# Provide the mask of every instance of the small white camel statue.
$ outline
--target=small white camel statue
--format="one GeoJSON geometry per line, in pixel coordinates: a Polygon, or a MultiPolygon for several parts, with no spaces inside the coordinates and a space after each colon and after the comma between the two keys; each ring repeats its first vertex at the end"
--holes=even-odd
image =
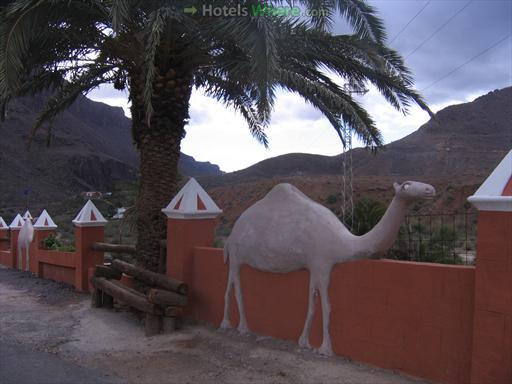
{"type": "Polygon", "coordinates": [[[18,245],[17,249],[18,255],[18,265],[19,269],[22,269],[22,258],[23,254],[22,252],[24,248],[26,251],[26,271],[29,271],[29,264],[30,260],[29,253],[30,245],[33,241],[34,231],[33,225],[31,219],[27,217],[24,221],[24,223],[20,230],[18,238],[18,245]]]}
{"type": "Polygon", "coordinates": [[[224,261],[229,263],[229,272],[225,298],[224,317],[221,325],[222,329],[231,328],[229,307],[231,290],[234,285],[236,300],[238,304],[240,316],[238,331],[243,334],[248,332],[240,281],[240,267],[245,264],[262,271],[283,273],[305,269],[310,271],[309,294],[309,303],[304,328],[299,340],[299,346],[310,348],[309,337],[314,311],[314,299],[316,292],[320,294],[322,306],[323,340],[318,352],[322,354],[331,355],[332,351],[329,329],[330,321],[330,307],[328,293],[331,270],[335,264],[356,260],[382,257],[395,241],[409,205],[417,199],[432,199],[435,195],[435,189],[431,185],[412,181],[406,181],[400,185],[394,182],[395,195],[384,215],[377,225],[369,232],[362,236],[354,236],[330,210],[312,200],[291,184],[278,184],[262,199],[247,209],[236,222],[224,248],[224,261]]]}

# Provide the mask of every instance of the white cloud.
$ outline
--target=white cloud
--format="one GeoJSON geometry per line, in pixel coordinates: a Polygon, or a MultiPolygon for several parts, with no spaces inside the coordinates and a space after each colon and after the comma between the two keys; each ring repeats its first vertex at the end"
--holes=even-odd
{"type": "MultiPolygon", "coordinates": [[[[510,86],[512,78],[510,48],[512,43],[511,39],[487,52],[486,48],[509,32],[512,25],[510,2],[488,1],[473,3],[406,61],[413,71],[419,89],[428,87],[423,93],[434,113],[449,105],[467,102],[496,88],[510,86]],[[484,53],[468,62],[473,57],[480,52],[484,53]]],[[[337,135],[326,119],[298,96],[281,92],[276,103],[271,125],[268,130],[270,149],[266,149],[251,136],[243,119],[233,111],[198,92],[194,92],[191,101],[191,119],[181,150],[199,160],[215,162],[225,171],[232,171],[246,167],[266,158],[293,152],[301,152],[334,155],[342,151],[341,143],[337,135]]],[[[361,101],[382,132],[386,143],[397,140],[415,131],[429,119],[429,115],[414,104],[406,116],[395,110],[373,88],[361,101]]],[[[462,6],[458,1],[432,2],[424,11],[392,45],[406,56],[462,6]]],[[[391,1],[372,1],[384,18],[390,37],[395,36],[423,5],[417,2],[391,1]]],[[[109,87],[103,87],[89,94],[91,98],[113,105],[122,106],[129,117],[127,95],[109,87]]],[[[335,26],[338,33],[348,33],[341,22],[335,26]]]]}
{"type": "MultiPolygon", "coordinates": [[[[326,119],[311,106],[305,103],[299,96],[288,93],[279,93],[270,127],[267,132],[271,146],[267,150],[252,137],[243,118],[233,110],[195,90],[191,99],[190,122],[186,129],[187,134],[182,143],[182,151],[201,161],[209,161],[219,165],[221,169],[228,172],[244,168],[267,158],[294,152],[328,155],[336,155],[343,151],[339,137],[326,119]]],[[[397,140],[415,131],[430,118],[428,114],[416,106],[411,107],[409,114],[405,116],[386,103],[376,89],[372,88],[367,94],[359,98],[361,102],[375,120],[378,128],[382,131],[386,143],[397,140]]],[[[126,98],[116,97],[104,88],[89,95],[92,99],[116,106],[123,106],[125,113],[129,117],[128,103],[126,98]],[[106,92],[106,97],[102,95],[102,91],[106,92]]],[[[434,113],[449,105],[470,101],[480,94],[473,94],[465,97],[452,99],[439,104],[430,105],[434,113]]],[[[354,146],[361,146],[358,142],[354,140],[354,146]]]]}

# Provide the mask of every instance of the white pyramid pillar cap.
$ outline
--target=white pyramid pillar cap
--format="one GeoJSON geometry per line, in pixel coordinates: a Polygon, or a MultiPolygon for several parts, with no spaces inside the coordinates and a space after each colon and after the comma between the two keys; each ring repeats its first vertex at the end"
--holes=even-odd
{"type": "Polygon", "coordinates": [[[91,200],[88,200],[84,206],[72,222],[79,227],[85,227],[104,226],[107,222],[107,221],[100,212],[97,208],[92,202],[91,200]]]}
{"type": "Polygon", "coordinates": [[[24,220],[20,214],[17,214],[17,215],[12,222],[9,227],[11,229],[20,230],[24,223],[24,220]]]}
{"type": "Polygon", "coordinates": [[[9,226],[7,225],[2,217],[0,217],[0,230],[8,230],[9,228],[9,226]]]}
{"type": "Polygon", "coordinates": [[[512,212],[512,196],[509,191],[512,184],[512,150],[511,150],[499,164],[490,175],[472,196],[468,197],[468,201],[474,205],[478,210],[487,211],[501,211],[512,212]]]}
{"type": "Polygon", "coordinates": [[[161,210],[166,214],[168,218],[196,219],[209,218],[215,218],[223,212],[215,203],[207,193],[194,178],[190,178],[190,179],[171,201],[167,207],[161,210]]]}
{"type": "Polygon", "coordinates": [[[28,219],[27,218],[31,220],[33,220],[33,218],[30,212],[29,211],[28,209],[24,214],[23,217],[24,220],[28,219]]]}
{"type": "Polygon", "coordinates": [[[58,227],[57,226],[48,213],[45,208],[39,216],[34,225],[34,229],[37,230],[51,229],[55,229],[58,227]]]}

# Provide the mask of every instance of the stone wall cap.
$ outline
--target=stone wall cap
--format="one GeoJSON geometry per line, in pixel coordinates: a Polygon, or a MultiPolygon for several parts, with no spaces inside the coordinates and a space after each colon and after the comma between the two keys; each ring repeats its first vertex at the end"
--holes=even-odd
{"type": "Polygon", "coordinates": [[[190,178],[190,179],[171,201],[166,208],[162,209],[162,212],[166,214],[168,218],[191,219],[214,218],[221,214],[223,212],[194,178],[190,178]]]}
{"type": "Polygon", "coordinates": [[[512,176],[512,149],[508,153],[472,196],[468,197],[468,201],[474,205],[478,210],[491,211],[504,211],[508,212],[512,211],[512,196],[508,196],[508,186],[511,182],[512,176]]]}
{"type": "Polygon", "coordinates": [[[46,210],[45,208],[39,216],[34,225],[34,229],[38,230],[51,229],[55,229],[58,227],[57,226],[50,216],[46,210]]]}
{"type": "Polygon", "coordinates": [[[28,217],[28,219],[33,220],[33,217],[28,209],[27,210],[22,217],[25,221],[28,217]]]}
{"type": "Polygon", "coordinates": [[[72,222],[76,226],[81,227],[85,227],[104,226],[108,222],[103,216],[91,200],[88,200],[84,206],[72,222]]]}
{"type": "Polygon", "coordinates": [[[17,214],[16,216],[10,225],[10,229],[20,230],[24,223],[24,220],[20,214],[17,214]]]}
{"type": "Polygon", "coordinates": [[[2,217],[0,217],[0,230],[8,230],[9,228],[9,226],[7,225],[2,217]]]}

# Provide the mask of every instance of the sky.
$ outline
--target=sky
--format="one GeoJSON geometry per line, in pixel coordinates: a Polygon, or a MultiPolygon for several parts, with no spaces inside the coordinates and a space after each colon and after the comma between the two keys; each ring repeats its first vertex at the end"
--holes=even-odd
{"type": "MultiPolygon", "coordinates": [[[[403,56],[415,79],[415,87],[424,97],[432,110],[436,112],[449,105],[467,102],[491,91],[512,85],[512,0],[374,0],[368,2],[376,8],[386,27],[388,38],[387,43],[403,56]]],[[[335,155],[344,151],[339,138],[322,114],[307,104],[297,95],[279,91],[271,123],[267,131],[270,145],[267,150],[251,136],[244,120],[237,113],[198,91],[193,91],[190,105],[190,122],[186,129],[187,134],[182,143],[182,151],[200,161],[209,161],[218,165],[224,171],[229,172],[245,168],[267,158],[294,152],[335,155]]],[[[429,120],[428,114],[415,105],[406,116],[392,108],[375,89],[370,88],[368,93],[358,98],[376,122],[377,126],[382,132],[386,143],[397,140],[413,132],[429,120]]],[[[123,108],[129,118],[127,94],[105,85],[89,94],[92,99],[123,108]]],[[[340,18],[333,29],[336,34],[351,32],[340,18]]],[[[354,146],[361,146],[358,142],[354,140],[354,146]]]]}

